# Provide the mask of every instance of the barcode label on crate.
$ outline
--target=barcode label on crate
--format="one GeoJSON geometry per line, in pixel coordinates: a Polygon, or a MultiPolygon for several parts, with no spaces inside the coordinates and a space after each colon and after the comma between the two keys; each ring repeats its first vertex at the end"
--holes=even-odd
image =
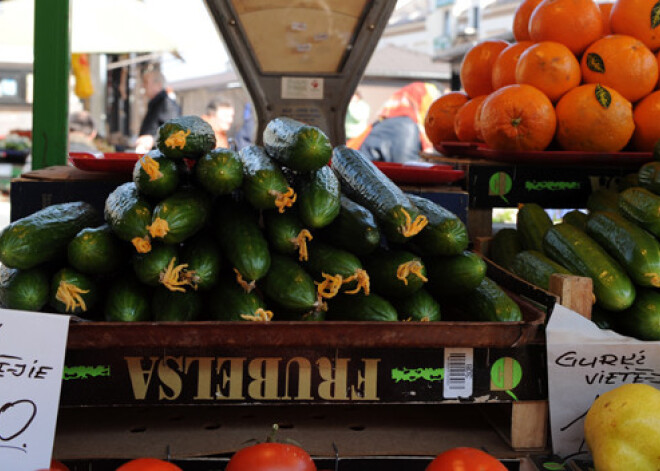
{"type": "Polygon", "coordinates": [[[472,396],[473,392],[473,349],[469,348],[446,348],[444,352],[444,358],[445,372],[443,394],[445,399],[454,398],[468,398],[472,396]]]}

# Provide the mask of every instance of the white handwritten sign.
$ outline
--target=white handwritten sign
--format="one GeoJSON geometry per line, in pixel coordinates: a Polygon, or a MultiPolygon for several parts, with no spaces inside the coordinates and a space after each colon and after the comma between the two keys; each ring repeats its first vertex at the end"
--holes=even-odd
{"type": "Polygon", "coordinates": [[[634,383],[644,383],[660,389],[660,342],[644,342],[621,335],[609,330],[602,330],[590,321],[560,305],[556,305],[546,330],[550,411],[553,451],[561,457],[588,450],[584,441],[584,418],[592,403],[598,396],[623,384],[634,383]]]}
{"type": "Polygon", "coordinates": [[[39,469],[48,469],[50,465],[60,395],[62,374],[69,321],[69,316],[0,309],[0,461],[3,469],[15,471],[33,471],[39,469]]]}

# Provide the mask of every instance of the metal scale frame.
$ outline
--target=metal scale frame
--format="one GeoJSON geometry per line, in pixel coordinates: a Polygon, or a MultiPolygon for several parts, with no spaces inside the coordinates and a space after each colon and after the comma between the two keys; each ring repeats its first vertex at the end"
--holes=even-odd
{"type": "Polygon", "coordinates": [[[210,14],[225,41],[235,67],[253,101],[258,117],[257,143],[260,144],[264,128],[272,118],[286,116],[319,127],[327,133],[333,145],[345,143],[344,121],[348,105],[396,4],[396,0],[205,0],[210,14]]]}

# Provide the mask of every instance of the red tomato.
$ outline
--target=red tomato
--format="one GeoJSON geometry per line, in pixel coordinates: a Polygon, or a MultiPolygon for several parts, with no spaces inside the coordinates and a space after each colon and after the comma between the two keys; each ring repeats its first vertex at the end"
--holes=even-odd
{"type": "Polygon", "coordinates": [[[492,456],[478,449],[466,447],[460,447],[451,449],[440,454],[432,461],[426,469],[426,471],[507,471],[507,468],[498,460],[492,456]]]}
{"type": "Polygon", "coordinates": [[[182,469],[175,465],[166,461],[154,458],[139,458],[125,463],[119,467],[116,471],[182,471],[182,469]]]}
{"type": "Polygon", "coordinates": [[[226,467],[226,471],[316,471],[317,469],[309,454],[301,448],[290,444],[268,442],[246,447],[236,452],[231,459],[226,467]]]}

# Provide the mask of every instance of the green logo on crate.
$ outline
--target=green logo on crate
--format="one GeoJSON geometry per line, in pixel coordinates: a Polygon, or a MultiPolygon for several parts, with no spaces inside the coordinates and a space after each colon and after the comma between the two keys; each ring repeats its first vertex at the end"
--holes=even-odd
{"type": "Polygon", "coordinates": [[[508,204],[509,202],[504,195],[508,194],[512,190],[513,182],[511,177],[508,173],[504,172],[495,172],[491,177],[489,181],[489,187],[488,196],[500,196],[502,200],[508,204]]]}
{"type": "Polygon", "coordinates": [[[442,381],[444,378],[444,368],[408,368],[405,367],[401,368],[395,368],[391,370],[391,376],[395,383],[398,383],[402,381],[409,382],[414,382],[421,379],[431,382],[438,381],[442,381]]]}
{"type": "Polygon", "coordinates": [[[510,357],[503,357],[495,361],[491,368],[491,391],[504,391],[511,396],[515,400],[519,400],[511,390],[520,384],[523,374],[520,363],[516,360],[510,357]]]}
{"type": "Polygon", "coordinates": [[[75,367],[64,366],[63,373],[63,380],[87,379],[91,377],[110,377],[110,366],[98,365],[100,366],[73,366],[75,367]]]}

